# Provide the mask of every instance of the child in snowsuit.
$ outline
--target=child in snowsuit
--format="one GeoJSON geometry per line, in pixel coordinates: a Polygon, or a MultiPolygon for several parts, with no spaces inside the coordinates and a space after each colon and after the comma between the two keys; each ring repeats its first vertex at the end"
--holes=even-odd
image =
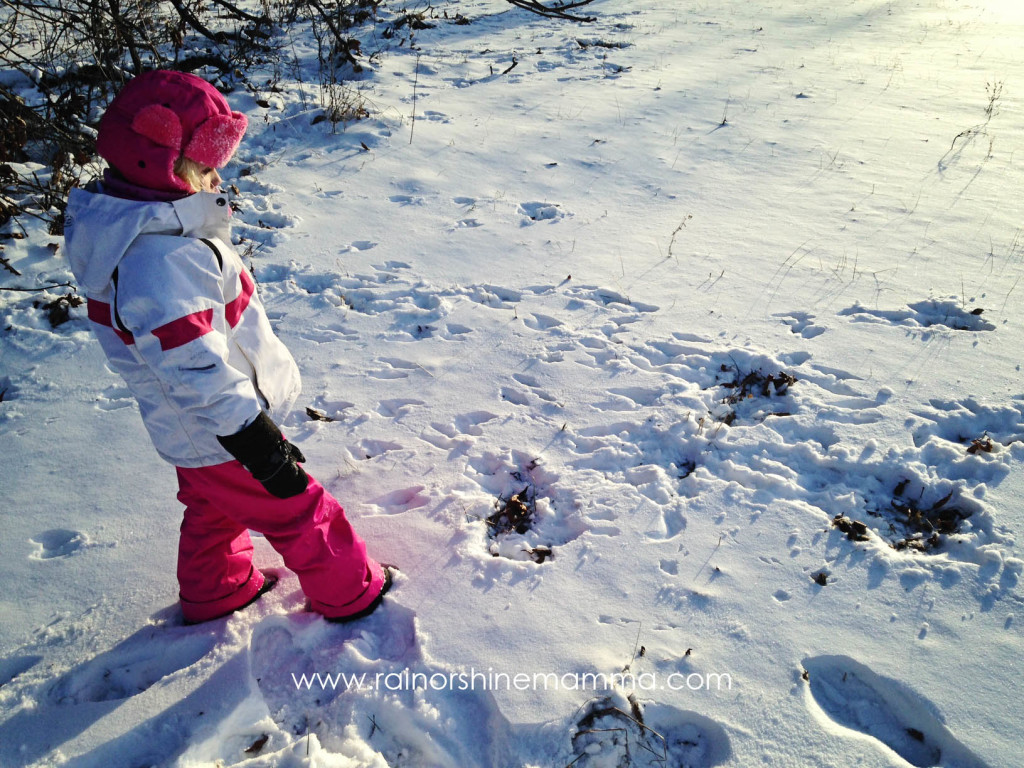
{"type": "Polygon", "coordinates": [[[157,70],[138,76],[124,87],[101,118],[96,150],[110,165],[102,181],[70,193],[66,214],[66,250],[73,270],[88,298],[88,316],[113,369],[123,377],[139,404],[144,423],[159,454],[177,468],[180,501],[185,505],[177,567],[182,612],[188,624],[227,615],[259,598],[277,579],[254,568],[248,528],[261,532],[297,576],[313,610],[341,622],[366,615],[376,607],[391,584],[391,572],[370,558],[338,502],[299,465],[306,460],[282,435],[277,423],[287,414],[300,392],[299,372],[292,356],[272,331],[250,275],[230,245],[228,200],[219,190],[219,169],[232,157],[248,125],[215,88],[195,75],[157,70]]]}

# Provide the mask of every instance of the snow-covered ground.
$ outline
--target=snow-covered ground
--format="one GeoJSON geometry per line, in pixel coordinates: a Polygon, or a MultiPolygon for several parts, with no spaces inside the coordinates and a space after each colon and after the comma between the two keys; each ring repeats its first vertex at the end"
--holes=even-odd
{"type": "MultiPolygon", "coordinates": [[[[105,366],[82,307],[54,331],[29,294],[0,292],[3,535],[0,539],[0,765],[143,766],[900,766],[1019,767],[1024,499],[1024,297],[1021,223],[1024,9],[1008,1],[680,2],[597,0],[592,25],[542,19],[498,0],[470,0],[436,7],[433,28],[416,32],[414,49],[397,38],[357,85],[372,117],[333,133],[319,113],[312,69],[263,92],[231,95],[253,126],[225,180],[239,188],[236,232],[276,326],[304,371],[303,403],[334,421],[312,420],[300,407],[285,426],[312,470],[343,502],[377,557],[403,570],[382,610],[356,626],[333,626],[306,612],[294,575],[246,612],[205,626],[181,627],[173,575],[179,514],[173,471],[152,452],[132,399],[105,366]]],[[[0,272],[2,286],[72,279],[56,239],[37,234],[3,252],[23,278],[0,272]]],[[[260,566],[282,565],[265,541],[256,540],[260,566]]],[[[293,51],[312,63],[312,39],[298,36],[293,51]]]]}

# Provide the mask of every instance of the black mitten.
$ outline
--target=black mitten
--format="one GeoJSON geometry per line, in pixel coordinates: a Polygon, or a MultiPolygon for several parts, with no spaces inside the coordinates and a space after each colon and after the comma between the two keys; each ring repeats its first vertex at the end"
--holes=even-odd
{"type": "Polygon", "coordinates": [[[289,498],[304,492],[308,484],[308,477],[298,463],[307,461],[298,448],[286,441],[278,427],[264,411],[253,422],[233,435],[216,437],[222,446],[232,455],[273,495],[279,498],[289,498]]]}

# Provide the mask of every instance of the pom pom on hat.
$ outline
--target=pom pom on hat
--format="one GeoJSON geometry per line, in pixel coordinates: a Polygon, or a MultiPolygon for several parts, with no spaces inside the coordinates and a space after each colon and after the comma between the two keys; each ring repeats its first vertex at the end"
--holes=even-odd
{"type": "Polygon", "coordinates": [[[149,189],[165,192],[189,194],[195,190],[174,174],[174,166],[181,155],[213,168],[222,167],[236,150],[246,130],[247,120],[243,114],[232,111],[223,95],[203,79],[188,73],[161,70],[144,73],[130,81],[110,104],[100,123],[96,151],[130,183],[149,189]]]}

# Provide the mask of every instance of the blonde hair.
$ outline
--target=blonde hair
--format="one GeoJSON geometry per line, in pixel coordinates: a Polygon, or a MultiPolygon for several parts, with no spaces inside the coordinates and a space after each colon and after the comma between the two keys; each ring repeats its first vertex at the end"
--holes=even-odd
{"type": "Polygon", "coordinates": [[[172,172],[192,188],[195,193],[203,190],[203,183],[202,178],[207,169],[206,166],[182,155],[177,159],[172,172]]]}

